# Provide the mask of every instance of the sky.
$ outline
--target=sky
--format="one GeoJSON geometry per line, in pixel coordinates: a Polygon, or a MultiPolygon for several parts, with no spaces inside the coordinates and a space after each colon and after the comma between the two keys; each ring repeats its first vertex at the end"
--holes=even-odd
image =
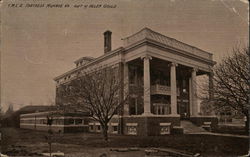
{"type": "Polygon", "coordinates": [[[55,83],[53,78],[75,67],[74,61],[81,57],[86,56],[98,57],[104,53],[103,46],[103,33],[107,30],[112,31],[112,49],[118,48],[123,44],[121,39],[139,31],[143,28],[146,27],[165,35],[212,53],[215,61],[219,62],[224,58],[229,55],[232,48],[240,43],[244,45],[248,42],[248,0],[141,0],[60,0],[4,0],[2,4],[1,17],[1,106],[5,111],[9,104],[13,104],[15,109],[28,105],[46,105],[55,99],[55,83]],[[70,8],[24,7],[26,3],[33,4],[69,4],[70,8]],[[75,8],[74,5],[80,6],[82,4],[109,4],[116,8],[85,8],[81,7],[75,8]],[[9,7],[10,4],[23,4],[23,7],[9,7]]]}

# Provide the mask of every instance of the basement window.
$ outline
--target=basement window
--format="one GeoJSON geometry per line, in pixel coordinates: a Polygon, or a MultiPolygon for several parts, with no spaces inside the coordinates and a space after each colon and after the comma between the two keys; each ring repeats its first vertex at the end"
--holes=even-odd
{"type": "Polygon", "coordinates": [[[127,128],[127,134],[130,135],[137,135],[137,123],[128,123],[126,124],[127,128]]]}
{"type": "Polygon", "coordinates": [[[170,129],[171,123],[160,123],[160,135],[165,135],[170,134],[170,129]]]}

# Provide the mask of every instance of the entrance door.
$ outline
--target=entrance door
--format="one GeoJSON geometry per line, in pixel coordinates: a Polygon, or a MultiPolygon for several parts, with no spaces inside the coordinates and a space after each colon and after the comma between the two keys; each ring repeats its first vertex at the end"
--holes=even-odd
{"type": "Polygon", "coordinates": [[[180,101],[179,103],[178,101],[177,107],[178,105],[178,110],[177,111],[179,115],[180,113],[180,118],[183,119],[188,119],[189,117],[189,103],[188,102],[180,101]]]}

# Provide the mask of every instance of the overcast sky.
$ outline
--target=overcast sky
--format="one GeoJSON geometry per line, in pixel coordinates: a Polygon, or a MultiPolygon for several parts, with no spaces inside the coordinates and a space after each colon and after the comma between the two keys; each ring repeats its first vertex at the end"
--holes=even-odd
{"type": "Polygon", "coordinates": [[[54,99],[55,93],[55,85],[53,78],[75,67],[73,62],[77,59],[84,56],[91,56],[96,57],[103,54],[103,31],[110,30],[113,32],[112,37],[112,43],[113,49],[122,46],[121,38],[128,36],[146,27],[163,34],[197,47],[214,54],[214,60],[218,62],[229,53],[234,45],[248,42],[248,5],[247,0],[153,0],[87,0],[53,1],[53,3],[74,4],[112,4],[117,6],[113,9],[101,8],[90,8],[86,9],[73,7],[67,8],[12,8],[8,7],[9,2],[24,3],[52,3],[52,1],[46,0],[27,0],[11,1],[5,0],[2,5],[1,50],[1,104],[5,110],[8,103],[13,103],[15,109],[31,104],[36,105],[43,105],[54,99]]]}

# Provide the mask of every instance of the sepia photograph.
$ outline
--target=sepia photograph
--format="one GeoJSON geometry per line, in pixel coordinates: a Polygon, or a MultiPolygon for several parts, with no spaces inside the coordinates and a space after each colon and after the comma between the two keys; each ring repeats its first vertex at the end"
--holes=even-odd
{"type": "Polygon", "coordinates": [[[126,157],[239,157],[250,156],[249,116],[250,112],[250,64],[249,41],[249,0],[243,0],[62,0],[0,0],[0,139],[1,143],[0,152],[0,157],[126,157]]]}

